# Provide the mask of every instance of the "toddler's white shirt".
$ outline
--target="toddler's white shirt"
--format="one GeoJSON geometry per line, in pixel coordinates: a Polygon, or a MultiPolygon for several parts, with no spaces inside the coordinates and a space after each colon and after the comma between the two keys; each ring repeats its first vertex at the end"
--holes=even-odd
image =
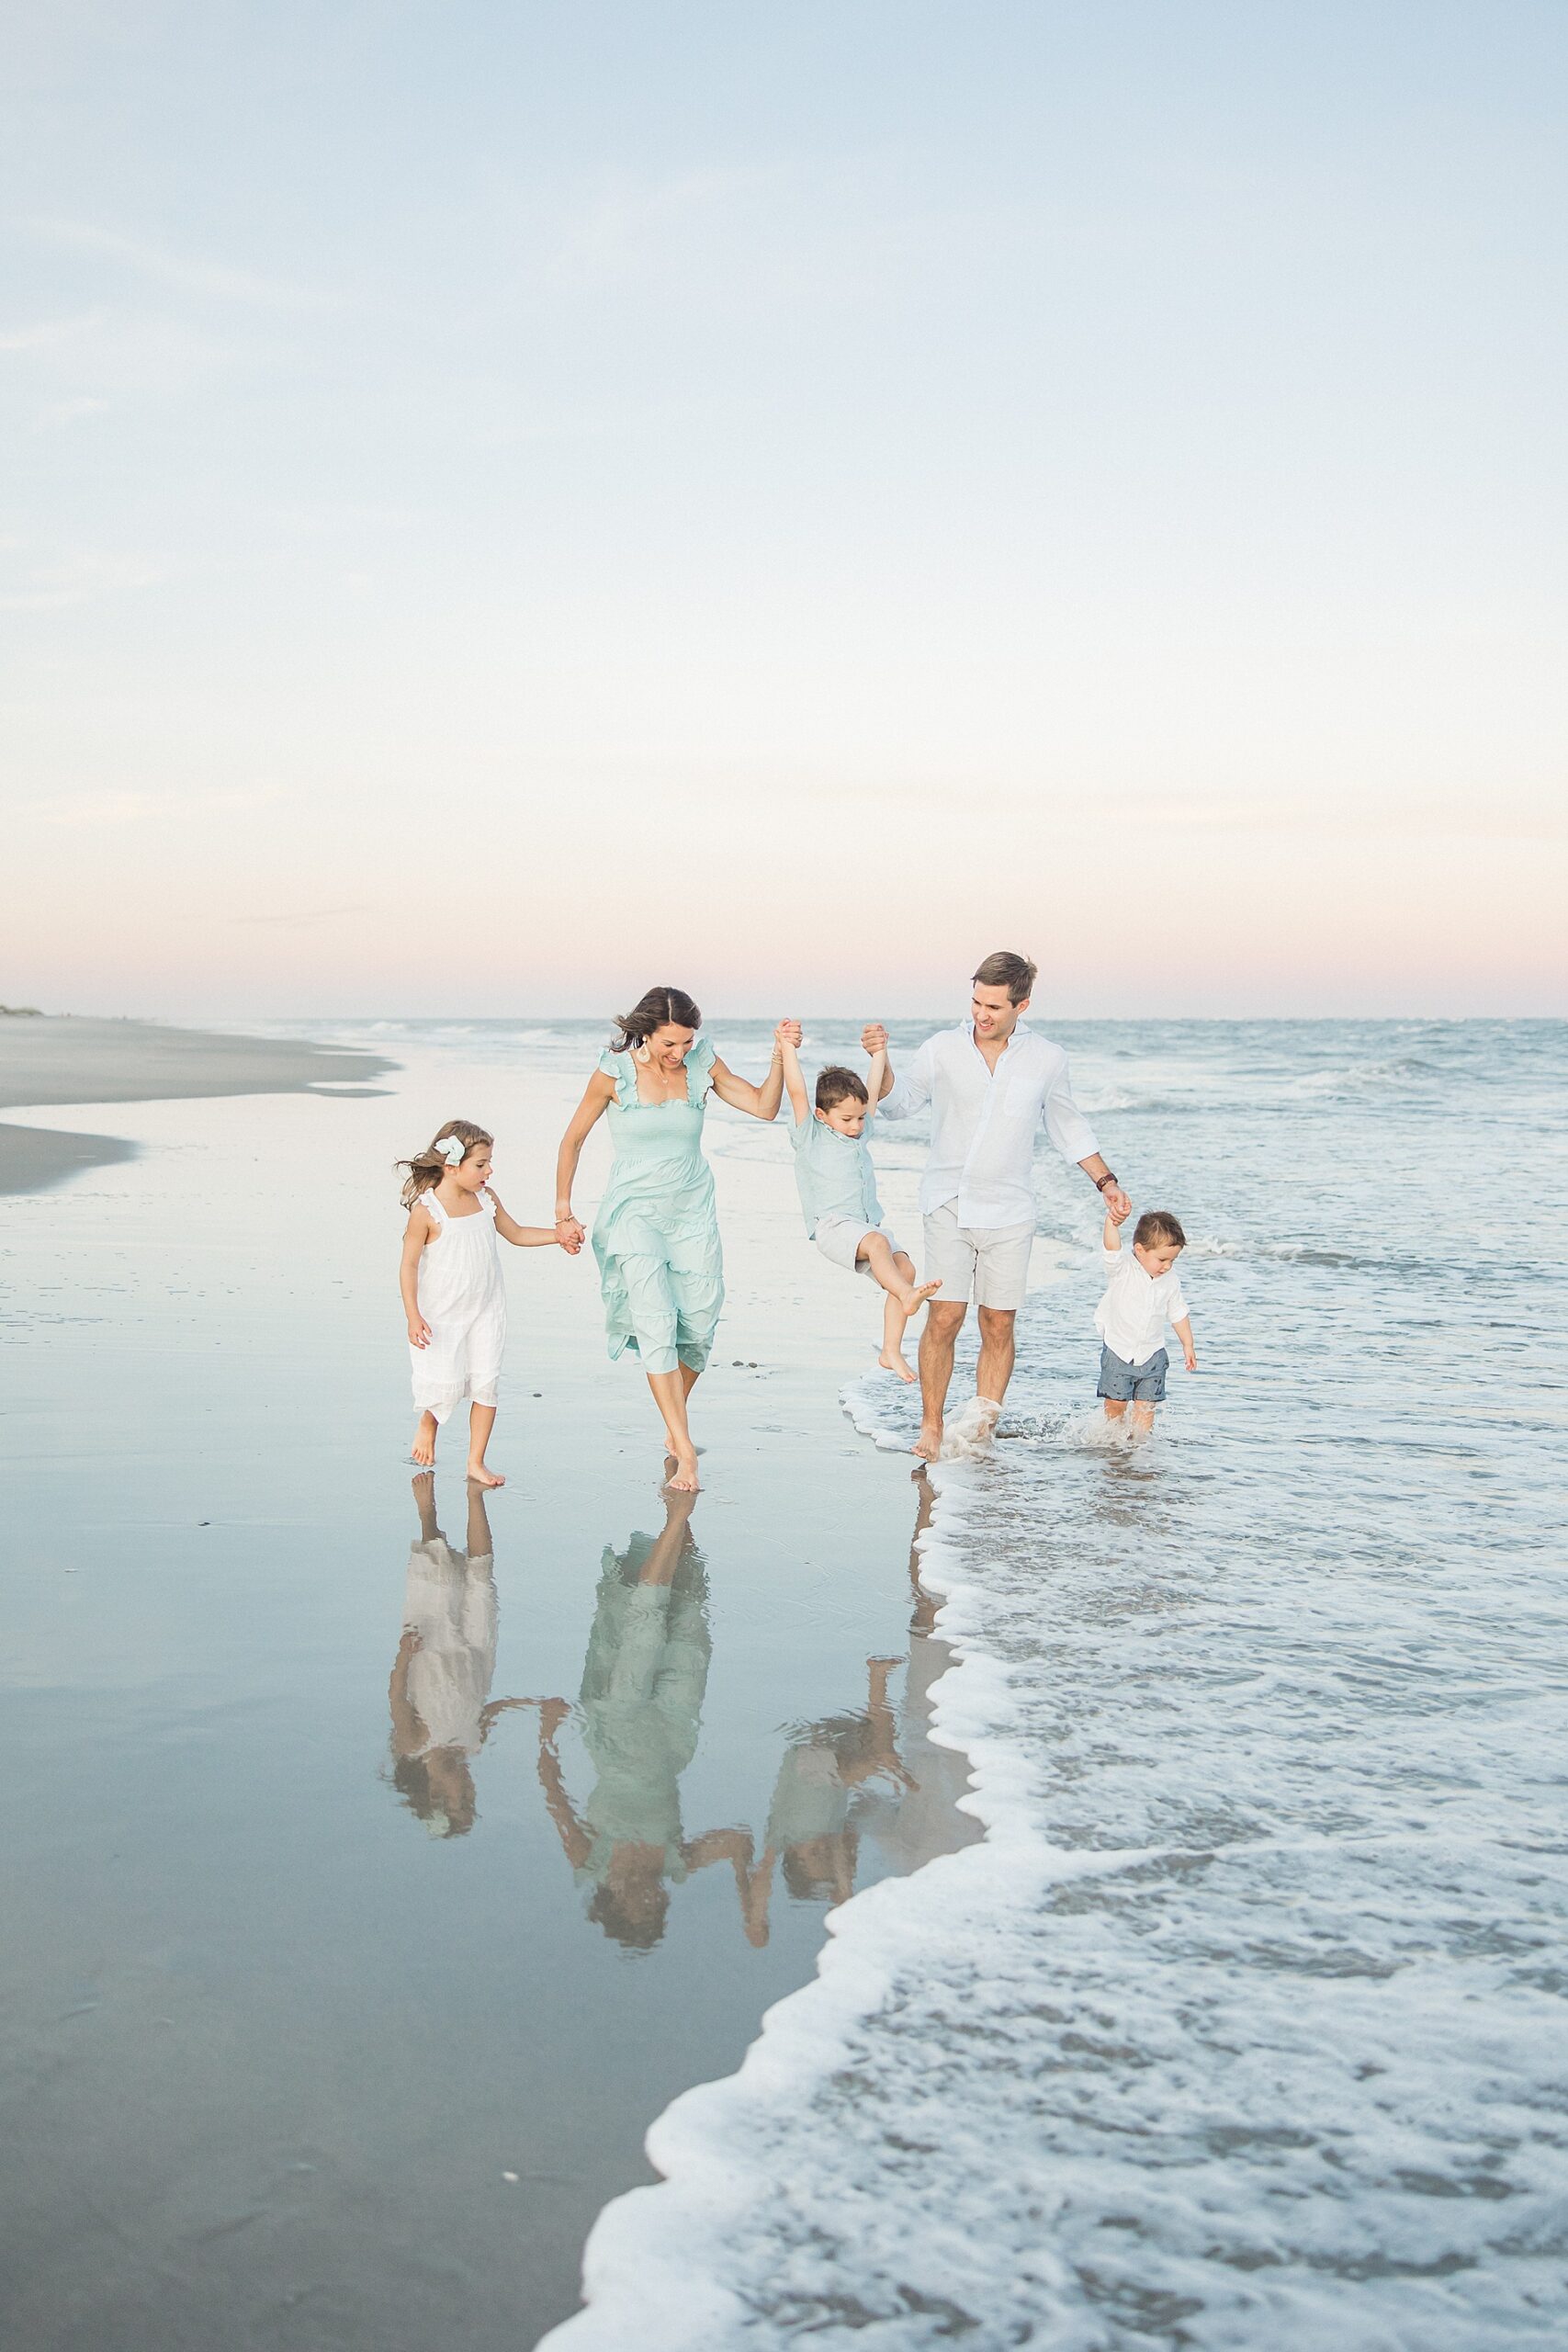
{"type": "Polygon", "coordinates": [[[1189,1312],[1176,1267],[1157,1278],[1149,1275],[1130,1249],[1102,1251],[1110,1280],[1096,1313],[1096,1327],[1106,1345],[1122,1361],[1135,1364],[1146,1362],[1162,1346],[1166,1324],[1186,1319],[1189,1312]]]}

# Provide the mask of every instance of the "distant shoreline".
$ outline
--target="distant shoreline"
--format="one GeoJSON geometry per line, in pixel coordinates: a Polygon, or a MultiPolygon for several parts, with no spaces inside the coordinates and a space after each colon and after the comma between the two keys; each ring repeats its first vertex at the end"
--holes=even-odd
{"type": "MultiPolygon", "coordinates": [[[[266,1040],[132,1021],[28,1013],[0,1016],[0,1109],[299,1091],[365,1085],[398,1065],[378,1055],[289,1040],[266,1040]]],[[[42,1191],[88,1169],[111,1165],[134,1156],[136,1146],[116,1138],[0,1123],[0,1196],[42,1191]]]]}

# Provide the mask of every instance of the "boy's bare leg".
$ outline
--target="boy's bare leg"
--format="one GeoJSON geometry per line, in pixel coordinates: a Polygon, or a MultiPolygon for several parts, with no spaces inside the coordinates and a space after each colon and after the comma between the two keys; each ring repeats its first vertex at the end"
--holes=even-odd
{"type": "Polygon", "coordinates": [[[919,1342],[919,1362],[922,1403],[922,1423],[913,1451],[924,1460],[934,1461],[940,1456],[943,1430],[943,1412],[953,1371],[955,1344],[967,1310],[965,1302],[936,1300],[928,1305],[925,1327],[919,1342]]]}
{"type": "Polygon", "coordinates": [[[856,1250],[857,1262],[863,1260],[881,1286],[898,1302],[907,1319],[942,1286],[939,1280],[917,1285],[912,1263],[902,1252],[896,1256],[885,1235],[873,1231],[864,1236],[856,1250]]]}
{"type": "Polygon", "coordinates": [[[412,1443],[411,1457],[414,1464],[423,1467],[433,1465],[434,1461],[438,1425],[433,1414],[427,1410],[422,1414],[412,1443]]]}
{"type": "Polygon", "coordinates": [[[908,1319],[896,1297],[889,1292],[885,1300],[883,1343],[878,1362],[881,1366],[893,1372],[907,1384],[913,1384],[918,1376],[903,1353],[903,1341],[908,1319]]]}
{"type": "Polygon", "coordinates": [[[884,1235],[867,1234],[857,1250],[857,1262],[864,1261],[887,1295],[885,1310],[884,1342],[879,1363],[912,1385],[916,1375],[902,1353],[906,1324],[919,1306],[941,1287],[940,1283],[916,1284],[914,1265],[905,1252],[894,1252],[884,1235]]]}
{"type": "Polygon", "coordinates": [[[687,1397],[697,1375],[684,1365],[672,1372],[647,1374],[649,1387],[663,1419],[675,1468],[665,1483],[676,1492],[694,1492],[699,1485],[696,1456],[687,1419],[687,1397]]]}
{"type": "Polygon", "coordinates": [[[470,1431],[469,1456],[467,1474],[469,1479],[487,1488],[498,1488],[505,1484],[504,1476],[488,1470],[484,1457],[496,1418],[496,1408],[475,1403],[470,1407],[470,1431]]]}

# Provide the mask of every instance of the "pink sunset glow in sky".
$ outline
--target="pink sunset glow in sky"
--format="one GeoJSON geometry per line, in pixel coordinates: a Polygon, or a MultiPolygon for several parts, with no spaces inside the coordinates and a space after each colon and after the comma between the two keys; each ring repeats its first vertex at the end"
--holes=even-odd
{"type": "Polygon", "coordinates": [[[113,14],[39,10],[17,33],[0,329],[0,398],[19,475],[0,543],[8,896],[0,1001],[184,1017],[565,1011],[619,1002],[670,977],[727,1012],[942,1011],[994,944],[1038,957],[1042,1001],[1066,1013],[1561,1012],[1568,1009],[1562,702],[1564,15],[1555,6],[975,6],[545,8],[491,0],[457,13],[351,4],[310,14],[127,3],[113,14]]]}

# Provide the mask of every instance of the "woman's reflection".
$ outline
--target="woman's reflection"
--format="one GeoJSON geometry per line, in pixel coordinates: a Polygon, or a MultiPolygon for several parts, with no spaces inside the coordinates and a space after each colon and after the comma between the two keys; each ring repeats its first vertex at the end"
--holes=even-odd
{"type": "Polygon", "coordinates": [[[451,1547],[436,1523],[434,1473],[426,1470],[412,1481],[421,1527],[408,1562],[403,1631],[389,1682],[393,1784],[434,1837],[462,1835],[472,1829],[478,1809],[470,1760],[479,1752],[496,1716],[512,1702],[488,1702],[496,1658],[498,1619],[491,1532],[481,1488],[468,1487],[467,1551],[451,1547]]]}
{"type": "Polygon", "coordinates": [[[705,1568],[688,1525],[696,1495],[669,1491],[664,1529],[655,1537],[636,1533],[622,1554],[606,1547],[580,1696],[582,1735],[597,1780],[580,1813],[567,1789],[555,1736],[570,1711],[563,1700],[547,1700],[540,1706],[538,1772],[548,1809],[578,1882],[593,1887],[588,1916],[626,1951],[649,1950],[662,1938],[672,1885],[712,1862],[728,1862],[734,1871],[743,1925],[751,1932],[746,1905],[753,1840],[740,1828],[714,1829],[690,1841],[682,1834],[678,1783],[695,1749],[711,1654],[705,1568]]]}

